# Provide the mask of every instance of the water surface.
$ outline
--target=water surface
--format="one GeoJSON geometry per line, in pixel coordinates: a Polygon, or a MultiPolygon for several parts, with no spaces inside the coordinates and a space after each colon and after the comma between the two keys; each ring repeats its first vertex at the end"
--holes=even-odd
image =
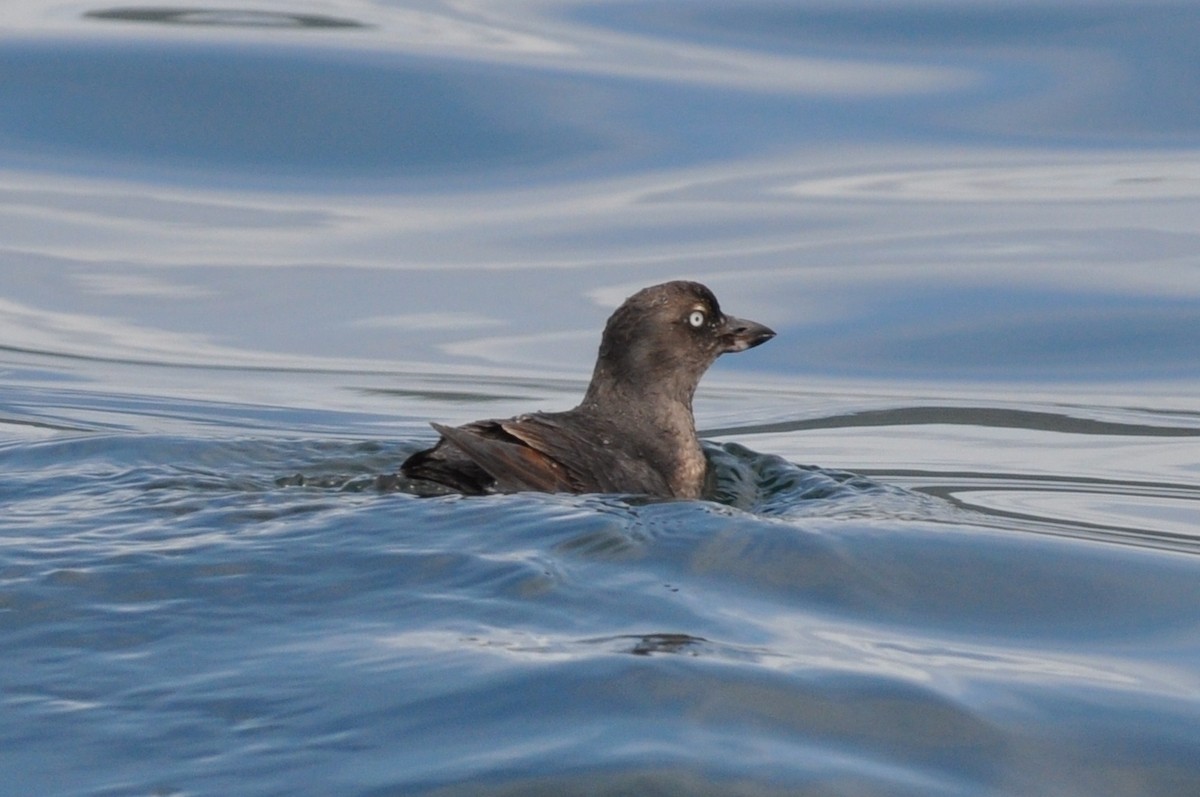
{"type": "Polygon", "coordinates": [[[688,3],[397,4],[347,0],[317,5],[269,1],[244,7],[23,3],[0,18],[0,634],[7,664],[0,671],[0,792],[15,794],[229,794],[1194,795],[1200,788],[1200,404],[1200,182],[1195,43],[1200,14],[1187,3],[852,4],[688,3]],[[425,499],[376,489],[373,479],[434,438],[428,425],[572,406],[582,394],[606,314],[636,288],[680,276],[709,283],[730,313],[766,322],[781,334],[766,346],[721,360],[702,384],[695,411],[719,485],[706,501],[533,495],[425,499]]]}

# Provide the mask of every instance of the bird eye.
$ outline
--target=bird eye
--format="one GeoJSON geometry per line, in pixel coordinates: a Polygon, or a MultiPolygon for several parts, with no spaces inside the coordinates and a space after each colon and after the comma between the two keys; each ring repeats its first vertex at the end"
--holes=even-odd
{"type": "Polygon", "coordinates": [[[703,311],[695,310],[688,316],[688,322],[692,327],[699,328],[705,323],[706,317],[703,311]]]}

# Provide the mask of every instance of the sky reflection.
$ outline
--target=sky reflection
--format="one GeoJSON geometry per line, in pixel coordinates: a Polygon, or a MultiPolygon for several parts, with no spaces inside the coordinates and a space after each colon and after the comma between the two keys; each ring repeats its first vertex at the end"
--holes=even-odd
{"type": "MultiPolygon", "coordinates": [[[[1195,380],[1198,372],[1200,158],[1193,110],[1168,108],[1178,91],[1149,75],[1189,74],[1191,16],[1170,5],[1137,12],[1087,6],[941,9],[788,6],[519,4],[500,9],[432,4],[418,9],[349,2],[336,15],[368,28],[289,30],[221,14],[210,25],[167,25],[109,18],[64,15],[47,4],[5,9],[0,66],[11,79],[0,82],[0,252],[9,278],[0,320],[26,348],[52,353],[187,363],[218,360],[392,369],[477,367],[587,375],[604,318],[623,296],[650,282],[682,276],[709,282],[730,312],[767,322],[783,334],[760,351],[721,360],[719,370],[797,378],[1076,381],[1195,380]],[[1133,99],[1158,108],[1156,133],[1134,111],[1133,99]]],[[[256,14],[297,13],[267,2],[256,14]]]]}

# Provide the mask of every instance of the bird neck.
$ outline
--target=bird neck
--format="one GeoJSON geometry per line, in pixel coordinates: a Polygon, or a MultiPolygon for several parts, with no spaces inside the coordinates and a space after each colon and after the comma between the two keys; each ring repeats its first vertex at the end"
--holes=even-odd
{"type": "Polygon", "coordinates": [[[631,379],[623,375],[622,369],[614,369],[601,360],[596,366],[581,406],[592,411],[620,413],[643,412],[650,414],[660,423],[686,416],[688,429],[693,428],[692,409],[694,385],[682,385],[676,380],[668,378],[663,380],[631,379]],[[664,414],[670,417],[657,417],[664,414]]]}
{"type": "Polygon", "coordinates": [[[646,437],[636,438],[634,446],[639,456],[654,464],[668,481],[673,495],[682,498],[696,498],[702,492],[706,469],[706,461],[696,433],[692,405],[693,388],[681,387],[670,379],[657,381],[623,379],[598,362],[591,382],[579,409],[619,428],[647,431],[646,437]]]}

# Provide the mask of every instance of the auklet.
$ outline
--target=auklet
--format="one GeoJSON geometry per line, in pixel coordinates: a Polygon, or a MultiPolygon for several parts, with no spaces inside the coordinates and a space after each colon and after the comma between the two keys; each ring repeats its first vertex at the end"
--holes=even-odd
{"type": "Polygon", "coordinates": [[[674,281],[642,289],[628,298],[607,320],[591,381],[580,405],[563,412],[538,412],[507,419],[482,420],[457,427],[431,424],[441,437],[434,447],[412,454],[399,468],[405,478],[431,482],[464,494],[508,493],[521,491],[640,494],[658,497],[697,498],[702,494],[707,466],[695,429],[691,400],[702,376],[719,355],[759,346],[776,335],[765,325],[724,315],[708,287],[691,281],[674,281]]]}

